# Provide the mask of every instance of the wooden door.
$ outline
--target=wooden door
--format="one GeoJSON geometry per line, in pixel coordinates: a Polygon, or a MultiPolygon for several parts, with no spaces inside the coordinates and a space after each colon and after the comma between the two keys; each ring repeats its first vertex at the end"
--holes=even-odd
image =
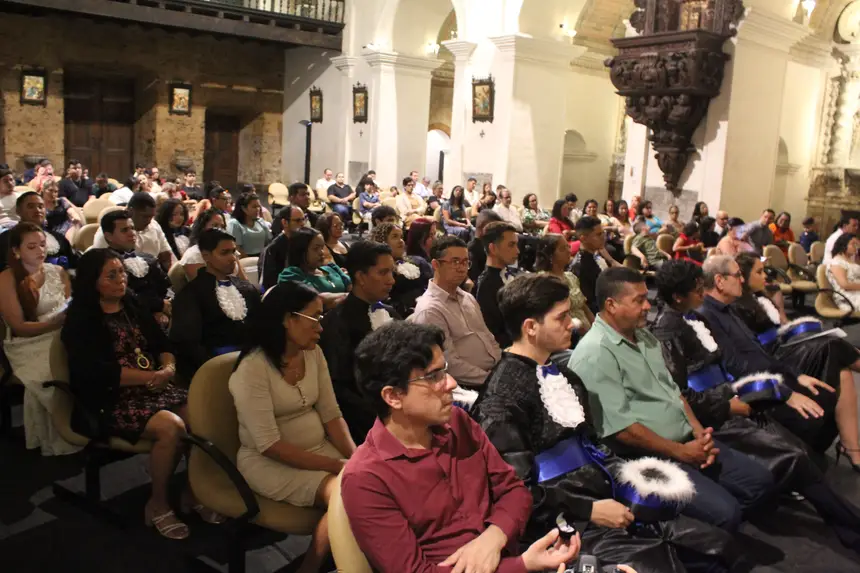
{"type": "Polygon", "coordinates": [[[65,122],[65,143],[66,159],[77,158],[90,172],[91,178],[103,171],[123,182],[132,171],[134,115],[134,88],[132,80],[121,78],[97,78],[67,74],[64,80],[65,122]]]}
{"type": "Polygon", "coordinates": [[[205,121],[204,178],[206,182],[216,180],[225,188],[234,190],[238,181],[238,167],[240,122],[239,117],[207,113],[205,121]]]}

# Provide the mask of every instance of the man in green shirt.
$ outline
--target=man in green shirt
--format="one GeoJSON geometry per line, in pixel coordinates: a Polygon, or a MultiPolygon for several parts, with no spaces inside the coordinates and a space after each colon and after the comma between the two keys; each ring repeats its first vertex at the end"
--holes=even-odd
{"type": "Polygon", "coordinates": [[[639,258],[642,264],[643,268],[656,268],[669,258],[668,254],[660,250],[657,246],[654,236],[650,233],[648,224],[643,220],[641,220],[634,225],[634,231],[636,235],[631,244],[631,250],[632,254],[639,258]]]}
{"type": "Polygon", "coordinates": [[[661,346],[654,336],[644,328],[649,306],[644,278],[637,272],[627,268],[613,268],[602,272],[597,281],[596,294],[600,312],[592,328],[574,349],[568,367],[578,374],[587,388],[596,427],[602,438],[608,439],[619,454],[632,456],[654,455],[678,461],[696,485],[697,495],[683,511],[687,515],[732,531],[741,523],[742,511],[757,504],[773,490],[773,479],[767,468],[752,459],[712,439],[713,429],[702,427],[671,378],[662,356],[661,346]]]}

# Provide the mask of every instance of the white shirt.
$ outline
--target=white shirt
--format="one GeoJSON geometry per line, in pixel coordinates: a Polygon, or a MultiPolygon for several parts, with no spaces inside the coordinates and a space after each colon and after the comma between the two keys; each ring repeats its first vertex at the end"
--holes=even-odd
{"type": "Polygon", "coordinates": [[[151,184],[150,191],[150,193],[154,195],[161,194],[162,192],[162,186],[156,181],[158,180],[153,180],[151,184]]]}
{"type": "Polygon", "coordinates": [[[827,240],[825,246],[825,251],[822,263],[826,265],[830,263],[832,259],[832,250],[835,243],[838,239],[845,232],[839,227],[835,232],[833,232],[827,240]]]}
{"type": "Polygon", "coordinates": [[[12,226],[19,221],[19,218],[16,211],[16,201],[20,194],[14,191],[7,196],[0,196],[0,227],[7,227],[12,226]]]}
{"type": "Polygon", "coordinates": [[[418,195],[423,198],[429,197],[432,193],[431,189],[425,186],[421,182],[416,183],[413,191],[418,195]]]}
{"type": "Polygon", "coordinates": [[[477,187],[471,192],[467,191],[464,192],[464,197],[466,201],[468,201],[469,205],[472,206],[476,205],[480,200],[481,194],[477,187]]]}
{"type": "Polygon", "coordinates": [[[519,213],[513,206],[507,207],[499,203],[493,209],[503,220],[513,225],[519,233],[523,231],[521,218],[519,213]]]}
{"type": "Polygon", "coordinates": [[[319,192],[320,190],[327,191],[330,186],[335,183],[334,177],[330,180],[326,180],[325,178],[321,178],[316,182],[315,189],[314,187],[315,192],[319,192]]]}
{"type": "MultiPolygon", "coordinates": [[[[154,219],[145,230],[139,231],[135,230],[135,250],[139,252],[146,253],[156,257],[163,252],[172,252],[169,244],[160,225],[154,219]]],[[[94,237],[93,248],[107,248],[108,246],[100,227],[94,237]]]]}
{"type": "Polygon", "coordinates": [[[109,198],[111,202],[118,205],[121,204],[127,204],[133,195],[132,190],[125,186],[113,192],[109,198]]]}

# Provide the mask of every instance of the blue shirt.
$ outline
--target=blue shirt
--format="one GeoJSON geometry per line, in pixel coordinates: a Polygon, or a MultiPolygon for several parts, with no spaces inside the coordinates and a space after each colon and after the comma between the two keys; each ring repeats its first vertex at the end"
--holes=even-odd
{"type": "Polygon", "coordinates": [[[375,205],[379,203],[379,195],[372,195],[369,193],[363,191],[359,197],[359,211],[362,215],[367,213],[371,211],[375,207],[368,208],[364,206],[364,202],[374,203],[375,205]]]}
{"type": "Polygon", "coordinates": [[[799,242],[806,252],[809,253],[811,249],[811,245],[815,242],[820,240],[819,235],[814,231],[804,231],[799,238],[799,242]]]}
{"type": "Polygon", "coordinates": [[[648,227],[649,234],[654,234],[658,233],[663,226],[664,225],[661,219],[654,215],[651,219],[644,219],[648,227]]]}
{"type": "Polygon", "coordinates": [[[255,220],[251,227],[247,227],[236,219],[232,217],[227,224],[227,231],[235,238],[237,247],[241,248],[244,253],[248,256],[259,256],[272,237],[270,228],[260,219],[255,220]]]}

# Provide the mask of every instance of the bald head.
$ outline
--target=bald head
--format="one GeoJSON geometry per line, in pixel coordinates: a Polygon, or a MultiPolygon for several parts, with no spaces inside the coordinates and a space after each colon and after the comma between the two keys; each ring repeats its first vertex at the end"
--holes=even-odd
{"type": "Polygon", "coordinates": [[[727,211],[723,210],[719,210],[715,219],[716,220],[716,224],[725,229],[727,225],[729,219],[729,215],[727,211]]]}

